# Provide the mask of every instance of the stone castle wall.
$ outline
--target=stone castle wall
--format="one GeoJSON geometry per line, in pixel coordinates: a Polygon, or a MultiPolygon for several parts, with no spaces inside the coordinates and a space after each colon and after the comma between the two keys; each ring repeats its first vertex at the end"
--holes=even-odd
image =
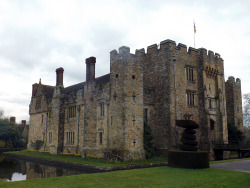
{"type": "Polygon", "coordinates": [[[53,153],[80,153],[84,156],[93,156],[104,157],[107,151],[118,150],[122,152],[125,160],[131,159],[144,158],[145,154],[143,146],[143,127],[146,120],[151,127],[154,138],[154,148],[167,150],[173,148],[177,148],[180,143],[180,134],[182,129],[176,126],[176,120],[191,119],[200,125],[197,135],[200,149],[213,152],[211,146],[211,141],[227,141],[227,113],[232,114],[234,121],[242,121],[240,82],[239,80],[226,87],[224,79],[224,63],[219,54],[208,51],[204,48],[198,49],[191,48],[187,49],[186,45],[176,43],[170,40],[161,41],[159,47],[155,44],[148,47],[146,53],[144,49],[136,50],[135,54],[130,53],[130,49],[124,46],[110,52],[110,74],[95,78],[95,57],[86,58],[86,81],[66,88],[63,85],[63,68],[57,69],[57,83],[55,87],[38,84],[33,84],[32,97],[30,108],[30,123],[29,146],[37,140],[41,140],[45,142],[42,148],[53,153]],[[238,115],[226,110],[226,106],[231,109],[236,105],[239,110],[238,115]],[[226,98],[226,93],[230,93],[233,87],[234,93],[226,98]],[[75,115],[71,115],[72,109],[75,109],[75,115]]]}

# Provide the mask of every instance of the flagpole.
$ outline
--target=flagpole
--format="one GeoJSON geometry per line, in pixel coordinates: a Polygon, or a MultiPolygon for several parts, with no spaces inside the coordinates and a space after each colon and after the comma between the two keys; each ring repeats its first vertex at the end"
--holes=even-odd
{"type": "Polygon", "coordinates": [[[194,29],[194,49],[195,47],[195,35],[196,31],[195,22],[193,19],[194,29]]]}
{"type": "Polygon", "coordinates": [[[195,47],[195,31],[194,33],[194,49],[195,47]]]}

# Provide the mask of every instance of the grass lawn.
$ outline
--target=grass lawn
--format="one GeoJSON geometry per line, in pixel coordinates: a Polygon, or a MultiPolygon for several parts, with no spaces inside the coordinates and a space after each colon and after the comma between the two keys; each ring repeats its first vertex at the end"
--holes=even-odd
{"type": "Polygon", "coordinates": [[[30,156],[44,158],[49,159],[53,159],[63,161],[73,162],[75,163],[88,164],[97,166],[101,166],[108,167],[126,165],[135,164],[139,164],[154,163],[167,162],[167,158],[165,157],[157,157],[150,159],[143,159],[139,160],[122,162],[118,161],[107,161],[104,159],[100,158],[96,158],[90,157],[80,158],[80,156],[68,155],[54,155],[47,152],[27,151],[17,151],[13,152],[9,152],[7,153],[12,153],[14,154],[30,156]]]}
{"type": "Polygon", "coordinates": [[[0,182],[0,187],[9,188],[7,187],[30,188],[43,188],[58,187],[62,188],[67,187],[136,187],[175,187],[173,188],[182,187],[189,188],[200,187],[204,188],[209,187],[215,188],[216,187],[236,188],[240,187],[241,188],[250,187],[250,174],[242,172],[227,171],[216,169],[182,169],[166,167],[156,167],[154,168],[150,168],[130,170],[118,171],[102,173],[90,174],[86,174],[71,176],[58,177],[54,178],[34,179],[16,182],[0,182]]]}

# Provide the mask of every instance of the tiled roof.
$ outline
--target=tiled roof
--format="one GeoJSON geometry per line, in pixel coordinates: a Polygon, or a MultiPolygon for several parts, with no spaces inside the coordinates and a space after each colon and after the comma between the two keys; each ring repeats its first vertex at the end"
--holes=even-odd
{"type": "Polygon", "coordinates": [[[44,91],[47,100],[52,98],[53,96],[54,90],[54,86],[42,85],[43,93],[44,91]]]}
{"type": "Polygon", "coordinates": [[[110,82],[110,74],[105,74],[107,75],[104,75],[95,79],[96,80],[96,84],[100,84],[110,82]]]}
{"type": "Polygon", "coordinates": [[[68,93],[79,90],[84,88],[85,82],[81,82],[81,83],[76,84],[65,88],[64,91],[66,93],[68,93]]]}
{"type": "MultiPolygon", "coordinates": [[[[84,89],[84,84],[85,86],[86,82],[82,82],[77,84],[76,84],[65,88],[64,91],[66,93],[68,93],[82,89],[84,89]]],[[[110,80],[110,74],[105,74],[107,75],[104,75],[95,79],[96,83],[96,84],[100,84],[109,82],[110,80]]]]}
{"type": "MultiPolygon", "coordinates": [[[[83,82],[64,88],[64,93],[68,93],[80,90],[80,89],[84,89],[84,84],[85,86],[86,82],[83,82]]],[[[43,93],[44,91],[47,100],[51,99],[53,97],[54,89],[56,87],[47,85],[42,85],[43,93]]],[[[106,83],[110,81],[110,74],[105,74],[107,75],[104,75],[95,79],[96,83],[96,85],[106,83]]]]}

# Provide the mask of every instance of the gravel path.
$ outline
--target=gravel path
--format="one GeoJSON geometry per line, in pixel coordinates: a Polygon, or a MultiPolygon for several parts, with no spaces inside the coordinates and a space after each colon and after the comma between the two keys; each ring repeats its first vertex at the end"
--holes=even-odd
{"type": "Polygon", "coordinates": [[[237,171],[246,172],[250,173],[250,160],[243,160],[241,161],[230,162],[224,163],[210,164],[210,167],[213,168],[221,169],[226,170],[230,170],[237,171]]]}

